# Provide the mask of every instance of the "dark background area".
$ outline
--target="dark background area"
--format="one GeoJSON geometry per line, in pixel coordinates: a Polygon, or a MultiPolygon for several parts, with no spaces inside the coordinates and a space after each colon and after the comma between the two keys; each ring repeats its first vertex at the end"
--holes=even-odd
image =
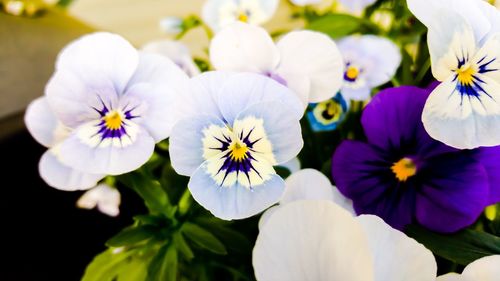
{"type": "Polygon", "coordinates": [[[122,194],[121,214],[115,218],[109,217],[94,210],[83,210],[76,208],[76,202],[83,192],[67,192],[54,189],[46,185],[38,174],[38,161],[46,149],[31,138],[25,130],[10,137],[0,140],[1,177],[0,208],[1,219],[0,234],[1,248],[0,281],[65,281],[80,280],[86,266],[94,256],[105,249],[104,242],[124,227],[132,223],[132,216],[146,212],[139,198],[129,190],[119,190],[122,194]]]}

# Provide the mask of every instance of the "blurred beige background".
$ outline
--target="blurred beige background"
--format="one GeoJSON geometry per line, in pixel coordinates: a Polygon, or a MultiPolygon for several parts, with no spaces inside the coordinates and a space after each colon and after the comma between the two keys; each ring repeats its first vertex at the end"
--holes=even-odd
{"type": "MultiPolygon", "coordinates": [[[[57,54],[62,47],[72,40],[83,34],[98,30],[104,30],[119,33],[132,42],[135,46],[139,47],[151,40],[156,40],[169,37],[160,30],[159,21],[166,16],[176,16],[183,17],[193,14],[200,15],[205,0],[75,0],[68,12],[51,11],[40,17],[34,18],[16,17],[0,12],[0,138],[23,128],[22,120],[23,112],[28,103],[35,98],[43,95],[43,89],[53,71],[53,67],[57,54]]],[[[265,27],[271,32],[301,26],[300,22],[290,22],[291,7],[285,0],[281,0],[279,9],[273,18],[265,27]]],[[[199,28],[190,32],[182,39],[190,48],[195,56],[206,57],[206,50],[209,42],[203,30],[199,28]]]]}

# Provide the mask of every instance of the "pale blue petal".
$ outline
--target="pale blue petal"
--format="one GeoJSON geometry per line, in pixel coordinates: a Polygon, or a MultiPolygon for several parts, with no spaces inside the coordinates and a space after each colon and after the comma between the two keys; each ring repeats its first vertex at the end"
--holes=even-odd
{"type": "Polygon", "coordinates": [[[24,118],[26,126],[28,130],[35,139],[41,144],[47,147],[53,146],[57,141],[55,137],[55,133],[58,123],[57,119],[50,108],[48,103],[45,97],[39,97],[30,103],[28,107],[24,118]]]}
{"type": "Polygon", "coordinates": [[[58,189],[66,191],[85,190],[93,187],[105,176],[102,174],[92,174],[80,172],[61,163],[57,158],[53,150],[49,150],[44,153],[39,163],[39,170],[41,178],[50,186],[58,189]]]}
{"type": "Polygon", "coordinates": [[[285,184],[283,180],[277,175],[271,175],[271,178],[262,185],[254,186],[250,189],[237,184],[230,187],[222,187],[217,184],[207,171],[207,162],[204,162],[192,175],[188,186],[194,199],[201,205],[212,213],[216,217],[227,220],[248,218],[261,212],[277,202],[283,193],[285,184]]]}
{"type": "Polygon", "coordinates": [[[211,125],[214,125],[224,127],[225,123],[215,116],[205,115],[200,114],[187,119],[183,119],[176,124],[172,130],[171,136],[169,140],[170,143],[169,148],[171,163],[176,172],[182,175],[191,176],[194,172],[205,160],[203,157],[203,145],[202,140],[205,137],[203,131],[211,125]]]}
{"type": "Polygon", "coordinates": [[[272,79],[258,74],[244,73],[234,75],[227,79],[218,93],[217,101],[224,118],[229,124],[233,123],[237,115],[251,106],[258,103],[272,101],[281,101],[281,107],[286,107],[290,116],[295,119],[300,120],[304,112],[304,108],[300,100],[291,90],[272,79]]]}
{"type": "Polygon", "coordinates": [[[295,114],[289,108],[279,101],[271,101],[255,104],[242,112],[236,117],[237,121],[249,116],[264,120],[263,124],[266,135],[272,146],[272,152],[277,163],[278,164],[286,162],[298,155],[304,144],[302,139],[300,123],[295,114]]]}

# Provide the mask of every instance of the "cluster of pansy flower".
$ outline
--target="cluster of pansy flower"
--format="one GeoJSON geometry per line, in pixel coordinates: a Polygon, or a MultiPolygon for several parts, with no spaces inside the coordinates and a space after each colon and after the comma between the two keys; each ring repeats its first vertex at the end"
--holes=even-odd
{"type": "MultiPolygon", "coordinates": [[[[276,40],[261,25],[271,18],[279,4],[279,0],[207,0],[203,9],[203,20],[215,33],[208,50],[210,71],[201,72],[186,46],[177,41],[164,40],[151,42],[138,51],[120,36],[108,33],[95,33],[74,41],[61,52],[56,63],[56,70],[46,87],[45,96],[36,100],[28,107],[25,118],[27,127],[36,140],[48,148],[39,165],[41,177],[51,186],[63,190],[88,190],[76,204],[82,208],[96,208],[112,217],[119,214],[120,195],[114,187],[114,177],[140,169],[153,155],[156,143],[163,142],[160,149],[168,152],[165,168],[187,177],[187,189],[176,207],[164,211],[173,216],[159,236],[188,257],[193,254],[179,232],[199,210],[187,211],[191,197],[209,213],[221,220],[243,220],[260,214],[259,233],[253,250],[252,265],[257,280],[416,280],[499,280],[500,255],[491,255],[469,264],[460,275],[451,273],[438,277],[438,266],[432,252],[403,232],[413,224],[444,235],[459,231],[476,223],[486,207],[500,202],[500,132],[497,125],[500,121],[500,65],[497,59],[500,49],[500,12],[483,0],[419,0],[408,0],[408,8],[426,27],[432,74],[438,81],[426,87],[401,86],[395,77],[403,61],[401,42],[378,35],[354,34],[334,40],[319,31],[295,30],[281,35],[276,40]],[[350,127],[324,158],[317,143],[304,143],[303,135],[313,139],[316,131],[337,131],[351,109],[361,114],[357,124],[363,132],[358,137],[350,127]],[[331,162],[313,164],[323,170],[300,169],[302,159],[309,168],[312,149],[318,159],[330,158],[331,162]],[[284,177],[279,166],[288,168],[291,175],[284,177]]],[[[339,1],[342,6],[357,13],[375,1],[339,1]]],[[[156,199],[145,204],[157,212],[162,199],[156,199]]],[[[296,6],[310,6],[322,1],[293,1],[296,6]]],[[[183,24],[181,20],[171,18],[165,27],[183,24]]],[[[207,233],[188,237],[198,244],[207,233]]],[[[156,173],[141,173],[157,183],[156,173]]]]}

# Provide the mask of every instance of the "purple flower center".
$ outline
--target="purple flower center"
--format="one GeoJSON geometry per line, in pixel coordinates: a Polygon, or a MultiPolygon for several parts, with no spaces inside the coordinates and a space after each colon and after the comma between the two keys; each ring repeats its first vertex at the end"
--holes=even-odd
{"type": "Polygon", "coordinates": [[[127,109],[128,105],[121,109],[112,109],[111,105],[109,107],[101,100],[102,105],[102,109],[93,108],[98,112],[100,116],[100,122],[96,125],[100,128],[96,135],[100,135],[102,140],[109,138],[120,138],[125,135],[128,135],[126,127],[128,126],[126,121],[139,117],[140,116],[133,116],[132,111],[136,108],[127,109]]]}

